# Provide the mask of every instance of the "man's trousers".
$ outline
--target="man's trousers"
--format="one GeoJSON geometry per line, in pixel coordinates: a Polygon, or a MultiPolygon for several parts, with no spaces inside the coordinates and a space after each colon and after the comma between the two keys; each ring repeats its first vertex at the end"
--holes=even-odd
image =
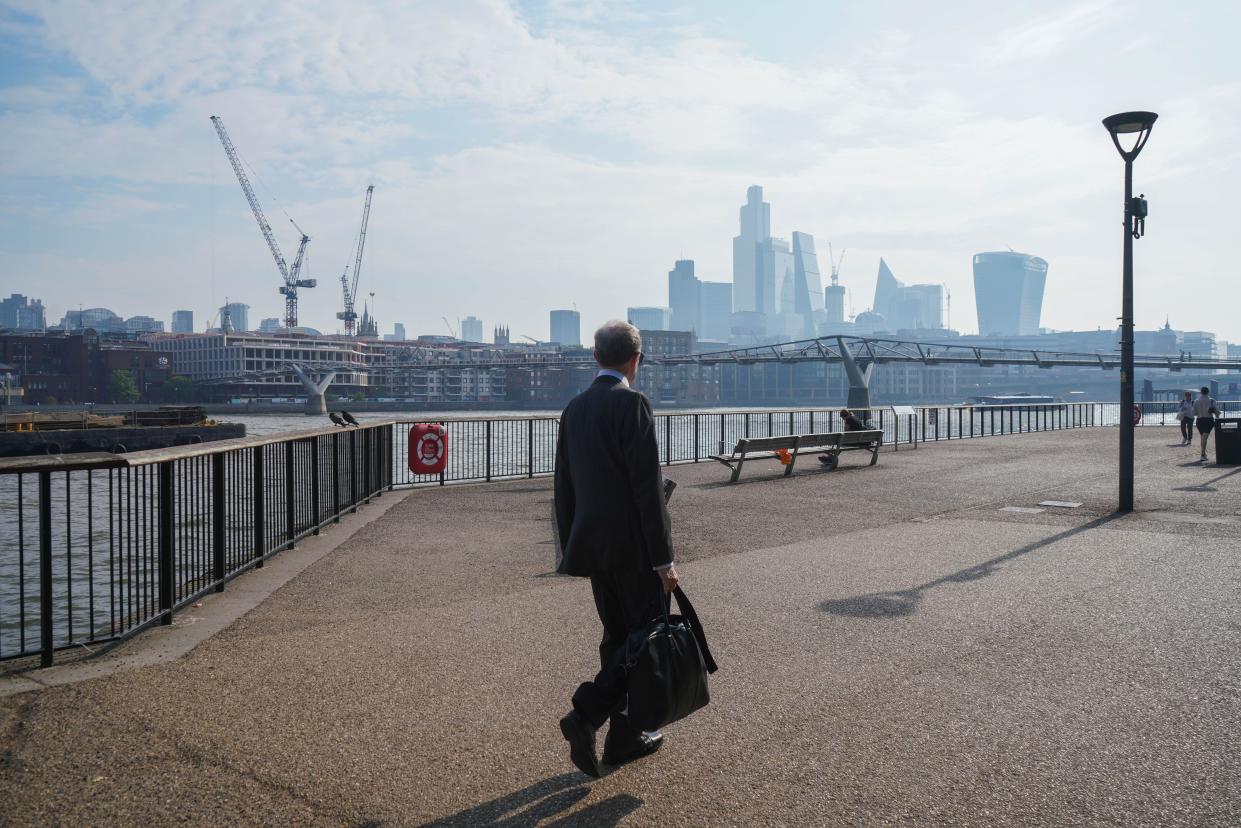
{"type": "Polygon", "coordinates": [[[603,626],[603,634],[599,649],[601,668],[593,681],[581,684],[573,696],[573,706],[593,727],[599,727],[611,716],[616,727],[619,713],[627,706],[626,675],[623,662],[626,641],[630,633],[640,630],[662,614],[661,601],[665,610],[668,606],[668,596],[663,591],[661,579],[652,569],[632,569],[597,573],[590,576],[597,611],[603,626]]]}

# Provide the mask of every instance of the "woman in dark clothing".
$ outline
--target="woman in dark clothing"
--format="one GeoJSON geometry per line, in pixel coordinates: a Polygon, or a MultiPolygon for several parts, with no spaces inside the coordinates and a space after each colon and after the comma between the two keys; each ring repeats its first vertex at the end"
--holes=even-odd
{"type": "Polygon", "coordinates": [[[865,423],[859,418],[847,409],[843,409],[839,412],[842,422],[844,431],[862,431],[867,429],[865,423]]]}

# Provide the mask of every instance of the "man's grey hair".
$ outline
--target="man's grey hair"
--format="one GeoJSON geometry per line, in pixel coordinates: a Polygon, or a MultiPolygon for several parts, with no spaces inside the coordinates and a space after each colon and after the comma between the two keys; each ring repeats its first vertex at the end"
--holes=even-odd
{"type": "Polygon", "coordinates": [[[639,330],[627,321],[611,320],[602,325],[594,334],[594,346],[595,356],[599,364],[604,367],[613,368],[624,365],[635,355],[641,352],[642,345],[639,330]]]}

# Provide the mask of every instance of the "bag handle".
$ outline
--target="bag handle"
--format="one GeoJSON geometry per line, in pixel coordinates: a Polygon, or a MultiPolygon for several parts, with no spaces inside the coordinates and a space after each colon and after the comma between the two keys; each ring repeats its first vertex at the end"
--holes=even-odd
{"type": "MultiPolygon", "coordinates": [[[[676,598],[679,610],[688,624],[696,639],[707,670],[709,674],[716,672],[718,668],[713,658],[697,615],[691,603],[680,586],[676,586],[672,594],[676,598]]],[[[667,601],[661,601],[661,605],[664,609],[665,622],[668,623],[667,601]]]]}

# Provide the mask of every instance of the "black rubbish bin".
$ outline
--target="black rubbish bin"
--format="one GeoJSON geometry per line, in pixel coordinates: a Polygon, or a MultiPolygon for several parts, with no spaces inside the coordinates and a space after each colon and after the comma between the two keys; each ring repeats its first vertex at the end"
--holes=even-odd
{"type": "Polygon", "coordinates": [[[1217,465],[1241,465],[1241,417],[1217,418],[1214,433],[1215,441],[1216,461],[1217,465]]]}

